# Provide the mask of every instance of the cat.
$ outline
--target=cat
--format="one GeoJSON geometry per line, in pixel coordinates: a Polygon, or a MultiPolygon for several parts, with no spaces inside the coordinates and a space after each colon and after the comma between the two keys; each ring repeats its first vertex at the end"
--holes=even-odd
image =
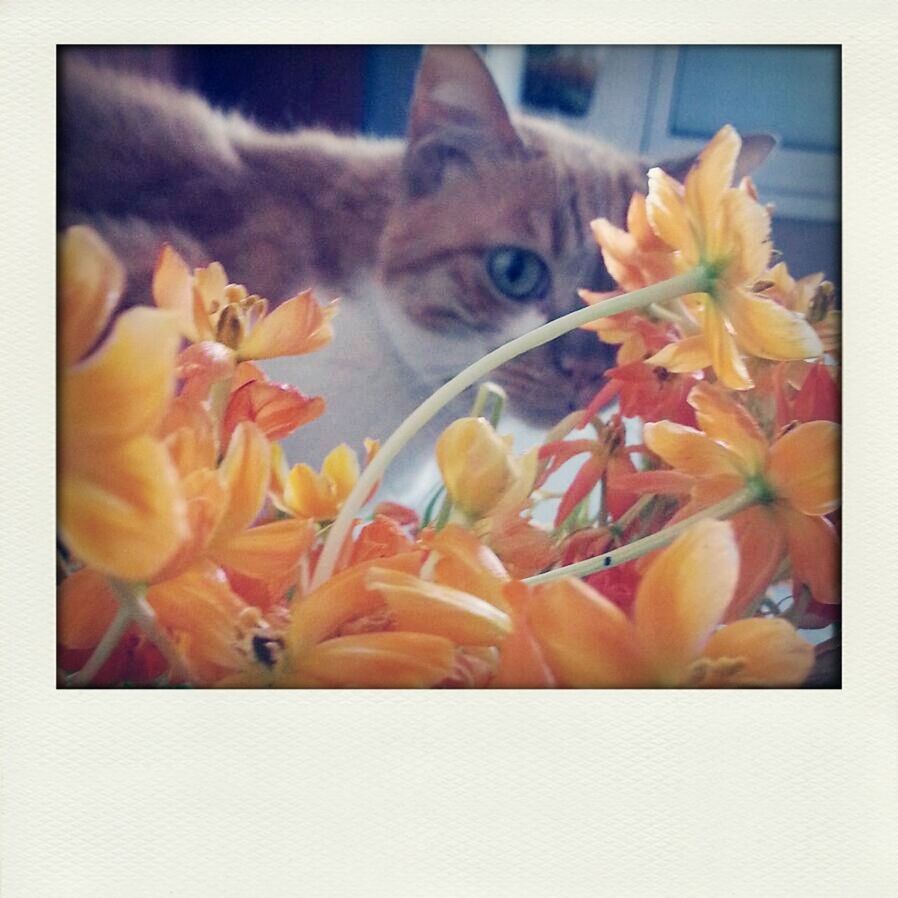
{"type": "MultiPolygon", "coordinates": [[[[645,189],[646,162],[551,121],[509,114],[482,58],[470,47],[442,46],[425,50],[415,84],[405,141],[341,136],[310,128],[287,134],[265,131],[238,114],[215,111],[198,95],[96,66],[74,55],[62,65],[60,116],[60,224],[87,223],[97,228],[122,258],[129,272],[129,302],[148,301],[153,264],[163,243],[171,243],[193,266],[221,260],[231,280],[278,302],[311,285],[320,300],[341,296],[333,344],[315,355],[265,363],[267,375],[327,398],[328,413],[284,441],[288,459],[316,463],[341,440],[358,447],[365,436],[384,439],[427,394],[486,352],[552,318],[581,307],[576,289],[613,289],[588,227],[600,215],[622,225],[632,192],[645,189]]],[[[576,331],[505,364],[493,377],[506,389],[512,413],[542,428],[591,400],[614,353],[591,333],[576,331]]],[[[387,489],[406,495],[440,428],[470,407],[470,390],[428,428],[392,472],[387,489]]],[[[773,142],[760,134],[744,141],[738,176],[762,162],[773,142]]],[[[661,164],[676,177],[682,177],[692,157],[661,164]]]]}

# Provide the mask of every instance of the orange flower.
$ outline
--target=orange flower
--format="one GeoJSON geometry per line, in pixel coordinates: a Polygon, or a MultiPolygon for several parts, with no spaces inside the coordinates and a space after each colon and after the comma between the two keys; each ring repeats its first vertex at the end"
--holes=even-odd
{"type": "Polygon", "coordinates": [[[331,320],[336,310],[335,303],[320,308],[308,290],[282,303],[269,313],[269,301],[247,291],[243,285],[229,284],[223,267],[218,263],[196,270],[192,276],[182,258],[170,247],[165,247],[158,261],[153,281],[153,296],[158,307],[172,310],[177,313],[184,335],[193,342],[216,341],[231,349],[238,360],[263,359],[303,354],[318,350],[332,340],[331,320]]]}
{"type": "MultiPolygon", "coordinates": [[[[835,530],[825,517],[839,505],[838,449],[839,425],[828,421],[813,421],[790,429],[769,445],[753,418],[734,400],[706,384],[696,385],[688,400],[695,409],[701,431],[664,421],[644,426],[645,445],[680,474],[692,479],[692,499],[674,518],[679,521],[752,484],[760,497],[757,503],[732,518],[743,563],[730,617],[736,616],[769,585],[785,555],[789,554],[796,579],[807,584],[816,600],[831,604],[838,601],[837,569],[839,549],[835,530]]],[[[642,474],[621,478],[633,489],[639,488],[642,474]]]]}
{"type": "Polygon", "coordinates": [[[751,288],[766,272],[770,254],[768,211],[754,199],[750,184],[737,189],[730,187],[742,141],[732,126],[724,126],[704,149],[682,185],[657,167],[649,171],[648,219],[655,233],[674,250],[675,265],[683,271],[702,265],[713,279],[712,291],[687,298],[701,317],[702,337],[689,337],[666,348],[648,361],[675,371],[695,370],[710,363],[721,382],[733,389],[747,389],[753,385],[739,351],[740,346],[750,355],[777,360],[814,358],[822,353],[821,341],[804,317],[763,296],[751,293],[751,288]]]}
{"type": "Polygon", "coordinates": [[[106,574],[133,581],[149,579],[166,563],[186,534],[185,508],[176,472],[163,445],[153,434],[173,396],[178,332],[173,316],[157,310],[136,308],[120,316],[107,340],[92,354],[83,358],[106,326],[125,282],[121,266],[107,245],[90,228],[71,228],[61,241],[60,282],[61,357],[65,367],[60,377],[59,464],[59,509],[61,537],[78,558],[106,574]]]}
{"type": "Polygon", "coordinates": [[[814,648],[799,637],[791,625],[780,619],[753,618],[720,627],[736,586],[739,557],[729,523],[707,520],[696,523],[654,559],[638,586],[632,621],[617,607],[583,582],[569,579],[538,586],[528,609],[528,620],[534,636],[542,648],[559,685],[577,687],[712,686],[798,686],[805,680],[813,664],[814,648]]]}

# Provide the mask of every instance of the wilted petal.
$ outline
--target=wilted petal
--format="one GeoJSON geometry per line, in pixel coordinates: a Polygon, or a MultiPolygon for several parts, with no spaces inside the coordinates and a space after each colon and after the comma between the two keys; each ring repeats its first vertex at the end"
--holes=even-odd
{"type": "Polygon", "coordinates": [[[595,688],[640,686],[645,684],[645,669],[632,626],[620,609],[579,580],[565,579],[536,587],[527,609],[527,622],[560,686],[595,688]]]}
{"type": "Polygon", "coordinates": [[[442,635],[461,645],[496,645],[511,631],[511,621],[508,615],[491,604],[473,595],[442,584],[426,581],[412,574],[374,566],[368,573],[366,579],[367,587],[380,593],[384,597],[398,629],[442,635]]]}
{"type": "Polygon", "coordinates": [[[455,659],[455,647],[451,641],[443,637],[411,632],[376,632],[331,639],[312,648],[297,660],[297,671],[330,687],[385,688],[424,688],[432,686],[449,676],[453,670],[455,659]]]}
{"type": "Polygon", "coordinates": [[[814,647],[801,638],[791,624],[779,618],[751,618],[726,625],[711,635],[701,657],[718,663],[719,668],[731,670],[715,682],[713,665],[708,682],[701,684],[711,686],[749,686],[786,687],[802,685],[814,664],[814,647]],[[735,662],[732,666],[719,664],[722,661],[735,662]]]}
{"type": "Polygon", "coordinates": [[[822,515],[830,513],[838,507],[840,498],[839,463],[840,426],[830,421],[813,421],[798,426],[777,440],[770,449],[768,478],[777,495],[803,513],[809,515],[822,515]]]}
{"type": "Polygon", "coordinates": [[[240,359],[264,359],[310,353],[323,347],[332,340],[333,333],[330,321],[337,309],[333,303],[326,307],[319,306],[312,297],[311,291],[306,291],[280,305],[259,321],[239,347],[240,359]]]}
{"type": "Polygon", "coordinates": [[[840,601],[839,565],[841,556],[839,541],[834,527],[826,518],[807,516],[789,508],[778,508],[777,512],[782,521],[788,543],[794,578],[808,586],[814,599],[820,603],[835,604],[840,601]]]}
{"type": "Polygon", "coordinates": [[[321,396],[309,397],[290,385],[251,380],[236,388],[231,394],[224,412],[223,425],[225,440],[229,439],[236,425],[245,420],[254,422],[269,440],[276,441],[282,439],[299,427],[318,418],[325,410],[325,401],[321,396]]]}
{"type": "Polygon", "coordinates": [[[75,458],[69,457],[65,446],[59,494],[59,525],[65,544],[87,564],[105,573],[130,581],[141,581],[151,577],[166,564],[187,534],[186,511],[175,470],[163,445],[150,437],[139,437],[105,452],[82,452],[75,458]]]}
{"type": "Polygon", "coordinates": [[[654,559],[645,572],[639,585],[634,608],[635,628],[640,642],[659,682],[668,685],[677,685],[683,681],[689,666],[700,654],[710,635],[721,621],[732,598],[738,577],[739,557],[731,526],[726,522],[703,520],[692,526],[654,559]]]}
{"type": "Polygon", "coordinates": [[[215,542],[220,545],[248,527],[260,512],[266,496],[270,475],[270,445],[262,433],[253,423],[243,422],[235,430],[219,469],[228,493],[227,503],[214,537],[215,542]]]}
{"type": "Polygon", "coordinates": [[[87,353],[101,334],[120,298],[125,284],[124,268],[110,248],[94,230],[84,226],[75,226],[66,231],[60,243],[59,262],[59,286],[60,354],[63,365],[71,365],[87,353]]]}
{"type": "Polygon", "coordinates": [[[821,355],[823,349],[820,339],[809,323],[801,316],[787,309],[771,299],[752,295],[739,288],[726,292],[723,308],[732,323],[739,341],[751,355],[774,360],[785,360],[815,358],[821,355]]]}
{"type": "Polygon", "coordinates": [[[749,471],[758,471],[763,465],[767,450],[767,440],[752,415],[732,397],[704,383],[699,383],[689,393],[688,402],[695,410],[698,423],[703,432],[732,451],[742,459],[749,471]]]}
{"type": "Polygon", "coordinates": [[[647,423],[644,427],[644,440],[649,449],[678,471],[687,474],[700,477],[707,477],[720,474],[732,475],[741,473],[740,459],[736,455],[696,429],[666,421],[647,423]]]}
{"type": "Polygon", "coordinates": [[[89,452],[94,445],[120,441],[153,431],[160,422],[174,391],[175,358],[179,337],[175,319],[166,312],[147,308],[134,308],[119,317],[111,335],[97,352],[64,373],[61,388],[61,439],[66,449],[89,452]]]}
{"type": "Polygon", "coordinates": [[[57,640],[68,649],[91,650],[99,643],[118,610],[118,602],[106,577],[94,570],[83,568],[66,578],[59,586],[57,610],[57,640]]]}
{"type": "Polygon", "coordinates": [[[385,559],[377,559],[359,564],[332,577],[306,596],[294,600],[290,607],[291,621],[286,634],[287,647],[295,654],[337,632],[341,626],[349,621],[373,612],[384,604],[383,596],[366,586],[367,572],[374,566],[413,573],[419,571],[423,552],[411,552],[385,559]]]}

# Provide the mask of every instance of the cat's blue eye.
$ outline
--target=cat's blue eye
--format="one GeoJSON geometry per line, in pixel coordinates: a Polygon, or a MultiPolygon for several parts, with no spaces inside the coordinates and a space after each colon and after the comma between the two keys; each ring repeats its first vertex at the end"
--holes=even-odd
{"type": "Polygon", "coordinates": [[[485,263],[487,271],[495,287],[506,297],[519,302],[542,299],[547,294],[550,282],[550,273],[544,261],[536,253],[523,248],[511,246],[502,246],[492,249],[486,256],[485,263]]]}

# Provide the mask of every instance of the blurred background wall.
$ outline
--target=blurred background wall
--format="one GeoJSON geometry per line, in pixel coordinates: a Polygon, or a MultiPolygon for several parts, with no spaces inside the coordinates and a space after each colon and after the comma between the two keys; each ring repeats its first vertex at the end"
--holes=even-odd
{"type": "MultiPolygon", "coordinates": [[[[552,117],[654,161],[695,152],[726,121],[744,133],[761,130],[779,136],[780,146],[755,177],[763,201],[775,203],[774,238],[796,276],[820,270],[838,284],[840,280],[840,51],[838,46],[497,46],[481,48],[507,105],[513,110],[552,117]]],[[[316,124],[349,133],[391,136],[403,134],[421,46],[204,46],[68,48],[61,52],[87,52],[112,64],[196,89],[222,108],[236,108],[265,126],[283,130],[316,124]]]]}

